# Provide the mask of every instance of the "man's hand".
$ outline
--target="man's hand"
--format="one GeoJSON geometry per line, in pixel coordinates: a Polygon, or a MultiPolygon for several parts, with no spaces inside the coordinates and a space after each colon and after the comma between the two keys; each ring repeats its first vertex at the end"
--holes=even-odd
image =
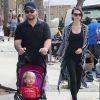
{"type": "Polygon", "coordinates": [[[19,48],[18,51],[19,55],[21,55],[25,53],[26,49],[27,48],[19,48]]]}
{"type": "Polygon", "coordinates": [[[82,52],[82,48],[78,48],[75,52],[77,54],[81,54],[82,52]]]}
{"type": "Polygon", "coordinates": [[[45,48],[40,48],[39,52],[44,55],[47,55],[48,49],[44,47],[45,48]]]}

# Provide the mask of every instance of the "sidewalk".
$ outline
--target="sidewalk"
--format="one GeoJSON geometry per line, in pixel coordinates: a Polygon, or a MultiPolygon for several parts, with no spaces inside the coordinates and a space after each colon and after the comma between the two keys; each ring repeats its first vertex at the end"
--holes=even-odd
{"type": "Polygon", "coordinates": [[[8,39],[8,37],[4,36],[6,37],[3,39],[5,39],[3,43],[1,40],[0,45],[0,52],[16,52],[15,48],[14,47],[14,38],[12,36],[9,42],[8,39]]]}
{"type": "Polygon", "coordinates": [[[5,37],[5,41],[4,42],[0,42],[0,83],[1,85],[15,89],[16,89],[16,84],[15,86],[16,82],[16,69],[17,57],[17,53],[14,47],[14,42],[12,37],[11,39],[8,43],[7,39],[9,38],[5,37]]]}
{"type": "MultiPolygon", "coordinates": [[[[56,63],[53,65],[49,65],[48,68],[48,80],[46,92],[48,99],[49,100],[55,100],[56,97],[57,99],[58,100],[67,100],[65,99],[70,100],[72,100],[69,98],[71,98],[69,90],[61,90],[60,95],[59,93],[56,88],[57,88],[57,83],[59,72],[59,65],[60,64],[56,63]]],[[[99,94],[97,90],[93,88],[98,88],[90,83],[89,86],[91,88],[84,89],[80,89],[80,91],[78,95],[78,100],[97,100],[97,99],[99,96],[99,94]]],[[[0,96],[0,100],[13,100],[13,98],[14,94],[8,94],[10,95],[6,95],[0,96]]],[[[15,83],[12,83],[12,87],[13,85],[15,83]]]]}
{"type": "MultiPolygon", "coordinates": [[[[68,93],[63,92],[60,94],[57,92],[47,92],[47,96],[48,100],[56,100],[54,99],[59,100],[71,100],[71,98],[70,93],[66,92],[68,93]]],[[[97,98],[99,98],[99,94],[95,92],[88,92],[90,93],[86,92],[79,92],[78,96],[78,100],[100,100],[100,99],[97,98]]],[[[4,95],[0,96],[0,100],[14,100],[13,97],[14,99],[14,94],[7,94],[9,95],[4,95]]]]}
{"type": "MultiPolygon", "coordinates": [[[[5,85],[3,86],[9,87],[15,89],[16,89],[16,69],[17,57],[17,53],[14,48],[13,43],[13,39],[10,39],[12,40],[8,42],[6,37],[6,39],[4,43],[3,42],[1,43],[0,41],[0,84],[5,85]]],[[[46,89],[48,100],[56,100],[54,99],[61,100],[71,100],[70,92],[69,89],[65,90],[61,90],[61,91],[60,95],[59,92],[57,90],[57,84],[59,75],[60,67],[60,63],[54,63],[53,65],[49,65],[47,66],[48,76],[48,81],[46,89]]],[[[99,99],[99,84],[95,79],[94,82],[92,82],[88,83],[89,87],[89,88],[80,89],[80,91],[78,95],[78,100],[97,100],[98,97],[99,99]]],[[[6,95],[0,95],[0,100],[13,100],[13,98],[14,94],[10,94],[6,95]]]]}

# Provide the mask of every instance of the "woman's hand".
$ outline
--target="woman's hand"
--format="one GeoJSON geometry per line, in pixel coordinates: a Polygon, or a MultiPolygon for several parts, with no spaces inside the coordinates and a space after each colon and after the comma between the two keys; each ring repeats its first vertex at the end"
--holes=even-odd
{"type": "Polygon", "coordinates": [[[81,54],[82,52],[82,48],[78,48],[75,52],[77,54],[81,54]]]}

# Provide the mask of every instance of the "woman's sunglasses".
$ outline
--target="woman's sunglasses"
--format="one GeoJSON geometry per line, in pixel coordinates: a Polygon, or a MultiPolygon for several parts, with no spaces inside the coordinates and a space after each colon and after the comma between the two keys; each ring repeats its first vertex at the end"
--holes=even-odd
{"type": "Polygon", "coordinates": [[[75,13],[72,15],[77,16],[82,16],[82,14],[80,13],[75,13]]]}
{"type": "Polygon", "coordinates": [[[27,14],[30,13],[34,13],[36,11],[34,10],[25,10],[26,15],[27,14]]]}

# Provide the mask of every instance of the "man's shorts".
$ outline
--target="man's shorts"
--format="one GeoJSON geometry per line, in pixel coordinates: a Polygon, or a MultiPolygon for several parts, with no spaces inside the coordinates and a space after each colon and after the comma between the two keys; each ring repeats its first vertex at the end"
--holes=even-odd
{"type": "Polygon", "coordinates": [[[16,27],[10,27],[10,31],[11,33],[15,33],[16,29],[16,27]]]}

